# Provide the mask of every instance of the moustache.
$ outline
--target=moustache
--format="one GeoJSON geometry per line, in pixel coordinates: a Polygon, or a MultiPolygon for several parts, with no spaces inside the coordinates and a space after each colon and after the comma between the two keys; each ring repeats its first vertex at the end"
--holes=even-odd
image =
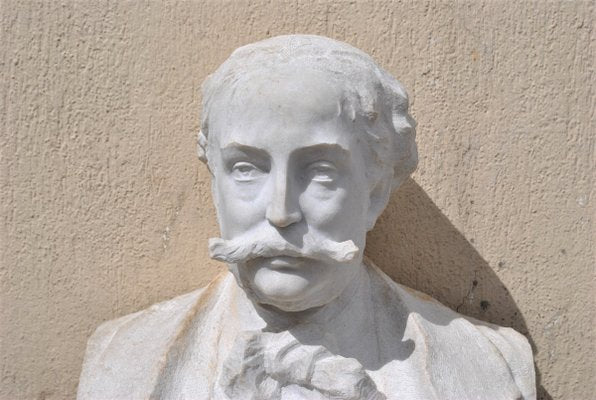
{"type": "Polygon", "coordinates": [[[209,239],[209,249],[210,257],[216,260],[228,263],[234,263],[245,262],[258,257],[274,257],[281,256],[302,257],[322,261],[349,262],[355,259],[360,250],[352,240],[338,242],[326,238],[307,236],[303,236],[303,245],[298,247],[277,236],[269,235],[268,237],[250,238],[244,236],[229,240],[214,238],[209,239]]]}

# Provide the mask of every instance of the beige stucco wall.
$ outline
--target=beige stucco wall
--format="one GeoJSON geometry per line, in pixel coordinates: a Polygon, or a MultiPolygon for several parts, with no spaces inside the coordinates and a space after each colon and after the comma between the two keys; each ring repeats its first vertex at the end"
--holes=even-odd
{"type": "Polygon", "coordinates": [[[237,46],[280,33],[317,33],[344,40],[366,51],[403,82],[411,94],[413,114],[418,121],[419,169],[392,201],[369,238],[368,255],[396,280],[424,291],[466,314],[516,328],[529,336],[535,349],[543,398],[582,399],[593,397],[595,391],[594,344],[594,91],[594,7],[592,2],[391,2],[338,1],[313,4],[303,1],[203,2],[29,2],[0,0],[0,250],[0,399],[60,399],[74,396],[87,338],[98,324],[206,284],[222,266],[207,258],[206,239],[217,233],[207,171],[195,157],[195,136],[199,127],[200,83],[237,46]]]}

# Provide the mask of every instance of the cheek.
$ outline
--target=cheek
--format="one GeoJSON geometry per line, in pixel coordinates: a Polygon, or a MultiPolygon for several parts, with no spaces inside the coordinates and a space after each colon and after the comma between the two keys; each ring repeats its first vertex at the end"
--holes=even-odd
{"type": "Polygon", "coordinates": [[[337,239],[341,239],[349,237],[354,233],[361,230],[366,217],[365,207],[366,201],[362,196],[362,192],[348,187],[339,187],[332,191],[326,191],[319,188],[312,188],[310,187],[305,190],[300,198],[300,205],[305,218],[311,225],[321,231],[329,232],[337,239]]]}
{"type": "Polygon", "coordinates": [[[247,184],[240,184],[224,176],[217,179],[215,186],[218,216],[222,233],[224,237],[228,239],[245,232],[261,221],[262,221],[265,215],[265,207],[263,201],[263,183],[259,182],[247,184]]]}

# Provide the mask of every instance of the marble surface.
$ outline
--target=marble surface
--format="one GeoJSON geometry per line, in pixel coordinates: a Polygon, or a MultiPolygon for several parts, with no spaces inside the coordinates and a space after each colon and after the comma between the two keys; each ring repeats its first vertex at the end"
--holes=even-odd
{"type": "Polygon", "coordinates": [[[318,36],[294,35],[273,38],[237,49],[204,83],[202,127],[199,137],[199,158],[208,164],[221,235],[209,241],[211,256],[228,264],[230,272],[206,288],[100,326],[89,342],[78,393],[79,398],[320,399],[514,399],[535,397],[535,377],[531,350],[526,338],[512,330],[466,318],[419,293],[396,284],[362,256],[367,234],[388,202],[390,195],[416,167],[415,123],[408,111],[408,99],[404,88],[366,54],[346,44],[318,36]]]}

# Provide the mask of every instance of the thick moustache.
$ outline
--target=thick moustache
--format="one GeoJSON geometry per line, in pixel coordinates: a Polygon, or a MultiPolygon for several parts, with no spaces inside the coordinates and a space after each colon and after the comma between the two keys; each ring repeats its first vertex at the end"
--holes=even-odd
{"type": "Polygon", "coordinates": [[[348,262],[353,260],[357,256],[359,249],[352,240],[338,242],[327,239],[316,240],[305,236],[303,246],[299,248],[287,242],[274,239],[262,239],[252,240],[241,237],[230,240],[226,240],[219,238],[213,238],[209,239],[209,249],[211,258],[228,263],[232,263],[245,262],[259,257],[268,258],[277,258],[277,261],[281,263],[284,258],[288,261],[292,258],[299,259],[308,258],[320,260],[342,262],[348,262]]]}

